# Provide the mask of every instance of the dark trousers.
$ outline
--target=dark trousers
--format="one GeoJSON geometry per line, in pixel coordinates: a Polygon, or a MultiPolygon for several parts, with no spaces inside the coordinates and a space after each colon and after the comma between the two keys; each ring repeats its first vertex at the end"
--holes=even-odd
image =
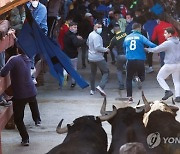
{"type": "Polygon", "coordinates": [[[150,68],[151,66],[152,68],[152,63],[153,53],[151,52],[147,53],[149,52],[146,52],[147,58],[147,62],[150,68]]]}
{"type": "Polygon", "coordinates": [[[53,32],[56,25],[57,17],[50,16],[47,18],[48,30],[48,36],[51,38],[53,38],[53,34],[55,34],[53,32]]]}
{"type": "Polygon", "coordinates": [[[35,122],[40,121],[41,121],[40,116],[40,115],[37,103],[36,96],[33,96],[33,97],[22,99],[13,99],[13,107],[14,117],[14,121],[16,125],[21,137],[22,137],[22,140],[26,140],[29,139],[29,135],[28,134],[23,120],[24,116],[24,112],[25,106],[28,102],[29,103],[30,109],[32,113],[32,117],[35,122]]]}
{"type": "Polygon", "coordinates": [[[126,70],[127,68],[126,79],[126,85],[127,93],[127,97],[132,97],[132,81],[134,76],[136,75],[141,79],[139,80],[144,81],[145,79],[145,71],[144,60],[128,60],[127,63],[126,70]]]}

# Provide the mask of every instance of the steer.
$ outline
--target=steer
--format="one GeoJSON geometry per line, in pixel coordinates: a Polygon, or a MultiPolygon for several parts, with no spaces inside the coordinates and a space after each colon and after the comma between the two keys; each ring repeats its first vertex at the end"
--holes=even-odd
{"type": "MultiPolygon", "coordinates": [[[[145,96],[144,97],[144,93],[142,93],[142,98],[144,102],[144,104],[149,105],[151,109],[146,113],[145,112],[144,118],[143,120],[147,130],[148,134],[155,133],[159,133],[161,138],[161,141],[160,146],[164,148],[164,154],[179,154],[180,152],[180,123],[175,119],[176,113],[179,109],[178,107],[170,105],[167,105],[165,102],[161,101],[148,102],[145,96]],[[172,138],[170,140],[170,143],[168,143],[168,138],[172,138]]],[[[173,102],[175,105],[174,101],[173,102]]]]}
{"type": "MultiPolygon", "coordinates": [[[[149,150],[146,143],[146,136],[147,138],[146,132],[145,125],[144,127],[143,120],[144,110],[140,111],[137,111],[135,108],[131,107],[127,107],[123,108],[119,108],[116,115],[108,121],[111,124],[112,128],[111,132],[112,134],[112,141],[109,150],[108,154],[119,154],[119,151],[120,147],[126,143],[135,142],[139,142],[143,144],[147,151],[149,150]]],[[[104,115],[107,113],[109,114],[110,111],[105,111],[106,105],[106,98],[101,109],[101,114],[104,115]]]]}
{"type": "Polygon", "coordinates": [[[62,123],[62,119],[60,122],[58,126],[56,131],[61,134],[67,132],[67,135],[64,140],[62,144],[58,145],[48,152],[48,154],[107,154],[107,135],[103,128],[102,129],[101,121],[105,121],[108,120],[114,116],[117,112],[116,108],[114,107],[112,114],[97,117],[93,116],[85,116],[78,118],[74,120],[73,124],[68,124],[65,128],[61,128],[62,123]]]}

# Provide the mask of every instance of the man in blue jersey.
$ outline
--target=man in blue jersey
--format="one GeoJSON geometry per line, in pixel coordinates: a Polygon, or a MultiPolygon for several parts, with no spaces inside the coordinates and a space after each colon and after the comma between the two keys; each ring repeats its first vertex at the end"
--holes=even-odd
{"type": "Polygon", "coordinates": [[[144,45],[146,45],[150,47],[155,47],[156,45],[150,41],[145,37],[141,34],[141,24],[137,23],[134,23],[132,26],[132,33],[127,36],[124,41],[124,43],[123,45],[125,49],[125,53],[127,61],[127,67],[126,65],[127,72],[126,77],[126,81],[127,97],[129,98],[129,102],[131,103],[133,102],[132,93],[132,80],[134,76],[135,75],[139,76],[136,79],[139,83],[145,80],[145,68],[144,63],[146,59],[146,55],[144,51],[144,45]]]}

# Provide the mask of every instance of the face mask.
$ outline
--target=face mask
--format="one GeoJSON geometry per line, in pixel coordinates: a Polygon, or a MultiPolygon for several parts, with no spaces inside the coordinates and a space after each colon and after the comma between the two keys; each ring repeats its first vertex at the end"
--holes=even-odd
{"type": "Polygon", "coordinates": [[[31,2],[33,7],[36,8],[38,6],[39,2],[37,1],[33,1],[31,2]]]}
{"type": "Polygon", "coordinates": [[[99,35],[100,34],[102,33],[102,28],[97,28],[96,31],[99,35]]]}
{"type": "Polygon", "coordinates": [[[129,23],[133,20],[130,19],[125,20],[128,22],[126,23],[129,23]]]}
{"type": "Polygon", "coordinates": [[[76,34],[77,32],[77,30],[70,30],[71,32],[76,34]]]}

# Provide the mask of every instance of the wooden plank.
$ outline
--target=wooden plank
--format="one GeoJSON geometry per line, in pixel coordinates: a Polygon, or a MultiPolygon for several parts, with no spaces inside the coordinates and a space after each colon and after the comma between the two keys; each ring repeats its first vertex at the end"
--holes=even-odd
{"type": "Polygon", "coordinates": [[[10,77],[8,74],[6,77],[0,77],[0,94],[2,94],[10,85],[11,84],[10,77]]]}
{"type": "Polygon", "coordinates": [[[27,2],[28,1],[30,0],[12,0],[14,1],[10,0],[12,1],[7,0],[6,1],[2,7],[0,7],[0,15],[14,8],[27,2]]]}

